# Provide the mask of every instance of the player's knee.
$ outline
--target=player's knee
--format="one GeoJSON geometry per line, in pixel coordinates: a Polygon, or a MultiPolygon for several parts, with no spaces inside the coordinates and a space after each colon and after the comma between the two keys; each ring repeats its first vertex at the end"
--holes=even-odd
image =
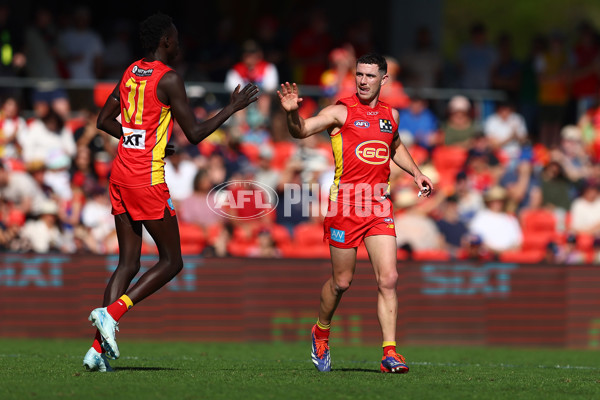
{"type": "Polygon", "coordinates": [[[352,282],[352,278],[343,278],[343,277],[335,280],[334,285],[334,291],[339,294],[340,294],[346,291],[350,288],[352,282]]]}
{"type": "Polygon", "coordinates": [[[387,273],[381,274],[378,281],[378,286],[380,290],[395,290],[397,283],[398,279],[398,275],[397,271],[394,270],[387,273]]]}

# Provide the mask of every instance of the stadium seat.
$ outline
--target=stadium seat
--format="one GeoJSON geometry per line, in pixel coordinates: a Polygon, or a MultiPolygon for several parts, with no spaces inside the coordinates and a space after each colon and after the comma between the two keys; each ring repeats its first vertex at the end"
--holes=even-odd
{"type": "Polygon", "coordinates": [[[576,245],[577,249],[583,252],[587,252],[592,250],[593,246],[594,239],[594,235],[586,233],[578,233],[576,239],[576,245]]]}
{"type": "Polygon", "coordinates": [[[443,249],[433,249],[429,250],[414,250],[412,256],[413,260],[418,261],[446,261],[450,260],[450,255],[448,251],[443,249]]]}
{"type": "Polygon", "coordinates": [[[86,120],[82,118],[72,118],[65,121],[65,126],[74,133],[76,130],[86,125],[86,120]]]}
{"type": "Polygon", "coordinates": [[[461,170],[467,158],[467,150],[458,146],[441,146],[434,149],[432,156],[432,161],[437,171],[445,171],[452,170],[457,172],[461,170]]]}
{"type": "Polygon", "coordinates": [[[299,247],[320,244],[323,242],[323,225],[319,223],[301,223],[294,228],[294,232],[293,236],[295,241],[299,247]]]}
{"type": "Polygon", "coordinates": [[[288,141],[282,141],[273,143],[274,156],[271,162],[271,167],[274,169],[279,170],[283,170],[288,161],[294,154],[297,150],[297,146],[294,142],[288,141]]]}
{"type": "Polygon", "coordinates": [[[273,239],[277,245],[281,245],[291,243],[291,236],[289,231],[286,227],[277,224],[273,224],[265,229],[269,230],[273,239]]]}
{"type": "Polygon", "coordinates": [[[532,230],[523,230],[523,241],[521,246],[521,250],[544,250],[550,241],[554,240],[555,236],[553,232],[538,231],[532,230]]]}
{"type": "Polygon", "coordinates": [[[534,232],[555,232],[556,226],[556,217],[551,211],[543,209],[538,210],[523,210],[520,215],[520,220],[523,231],[534,232]]]}
{"type": "Polygon", "coordinates": [[[415,162],[419,165],[423,164],[427,159],[428,157],[428,151],[424,148],[420,146],[416,145],[412,145],[408,150],[415,162]]]}
{"type": "Polygon", "coordinates": [[[227,249],[229,253],[233,256],[241,257],[245,257],[248,256],[250,250],[253,245],[249,243],[244,243],[233,240],[227,244],[227,249]]]}
{"type": "Polygon", "coordinates": [[[191,245],[198,245],[203,246],[205,239],[205,235],[203,229],[197,225],[183,222],[179,221],[179,226],[180,238],[182,246],[190,244],[191,245]]]}
{"type": "Polygon", "coordinates": [[[290,258],[322,258],[326,259],[330,258],[329,245],[325,243],[320,244],[316,244],[304,246],[300,246],[296,243],[289,243],[278,247],[283,257],[290,258]]]}
{"type": "Polygon", "coordinates": [[[251,143],[241,143],[240,146],[240,152],[246,156],[252,164],[254,164],[258,162],[260,150],[260,147],[255,144],[251,143]]]}
{"type": "Polygon", "coordinates": [[[202,251],[204,247],[202,243],[182,243],[181,246],[181,251],[183,255],[199,255],[202,251]]]}
{"type": "Polygon", "coordinates": [[[95,84],[93,91],[93,96],[94,104],[99,108],[103,107],[108,97],[112,92],[115,88],[116,82],[99,82],[95,84]]]}
{"type": "Polygon", "coordinates": [[[522,263],[527,264],[533,264],[541,262],[544,258],[545,252],[544,250],[510,250],[504,252],[500,254],[499,259],[502,262],[522,263]]]}

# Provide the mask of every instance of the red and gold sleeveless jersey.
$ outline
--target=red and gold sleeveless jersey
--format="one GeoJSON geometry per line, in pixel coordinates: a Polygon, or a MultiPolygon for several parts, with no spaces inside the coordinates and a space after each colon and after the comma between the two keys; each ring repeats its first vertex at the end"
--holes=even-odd
{"type": "Polygon", "coordinates": [[[110,181],[125,187],[147,187],[165,182],[164,175],[164,163],[165,149],[171,135],[173,122],[170,107],[160,102],[157,96],[156,88],[160,80],[171,68],[159,61],[147,62],[142,59],[135,62],[128,67],[123,76],[119,86],[121,107],[122,136],[118,145],[117,154],[112,167],[110,181]]]}
{"type": "Polygon", "coordinates": [[[335,104],[344,104],[347,108],[347,117],[345,123],[338,132],[331,136],[332,146],[335,163],[335,170],[334,181],[330,190],[330,200],[341,203],[359,206],[363,206],[373,201],[382,201],[389,193],[389,184],[391,147],[397,127],[392,112],[392,108],[386,103],[379,101],[374,108],[361,104],[358,97],[354,95],[340,100],[335,104]]]}

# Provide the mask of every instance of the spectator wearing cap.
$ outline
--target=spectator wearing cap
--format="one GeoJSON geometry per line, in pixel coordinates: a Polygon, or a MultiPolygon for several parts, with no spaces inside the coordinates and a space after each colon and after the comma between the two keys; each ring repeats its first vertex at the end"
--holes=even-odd
{"type": "Polygon", "coordinates": [[[571,230],[577,233],[600,234],[600,182],[597,180],[588,180],[584,185],[580,196],[574,200],[571,206],[570,211],[571,220],[570,225],[571,230]]]}
{"type": "Polygon", "coordinates": [[[398,131],[403,139],[406,134],[410,135],[410,141],[415,144],[424,148],[430,153],[440,143],[441,139],[438,129],[438,124],[437,119],[428,107],[427,101],[423,98],[419,96],[413,96],[408,108],[404,109],[399,112],[399,118],[398,131]]]}
{"type": "Polygon", "coordinates": [[[478,212],[470,223],[469,228],[470,233],[477,235],[481,238],[484,246],[496,255],[504,251],[519,248],[522,242],[522,232],[517,218],[505,211],[507,196],[507,190],[500,186],[494,186],[485,193],[484,197],[486,208],[478,212]]]}
{"type": "Polygon", "coordinates": [[[398,210],[395,216],[395,223],[396,239],[398,248],[402,248],[408,245],[412,251],[440,249],[443,247],[443,239],[433,219],[423,213],[416,207],[418,200],[417,194],[413,190],[403,187],[400,191],[394,194],[393,199],[394,207],[398,210]]]}
{"type": "Polygon", "coordinates": [[[508,102],[501,102],[496,106],[496,111],[485,120],[484,125],[484,133],[488,138],[493,149],[501,153],[501,158],[505,159],[509,169],[516,168],[522,147],[526,142],[528,135],[527,129],[523,117],[514,111],[514,106],[508,102]]]}
{"type": "Polygon", "coordinates": [[[243,43],[242,50],[241,61],[235,64],[228,72],[226,76],[225,83],[227,90],[232,91],[239,85],[242,87],[249,83],[253,83],[257,85],[261,91],[256,107],[252,106],[247,109],[247,111],[238,112],[237,116],[243,121],[247,119],[256,118],[259,120],[253,125],[259,125],[263,122],[268,120],[270,114],[271,104],[271,97],[277,89],[279,82],[279,78],[277,69],[275,65],[264,60],[262,50],[256,41],[252,40],[248,40],[243,43]]]}
{"type": "Polygon", "coordinates": [[[442,131],[444,135],[444,144],[464,147],[469,148],[473,137],[477,132],[481,131],[480,125],[474,121],[471,115],[471,106],[470,101],[464,96],[458,95],[451,98],[448,104],[448,116],[446,121],[442,125],[442,131]]]}
{"type": "Polygon", "coordinates": [[[591,168],[591,162],[582,140],[582,131],[578,126],[572,125],[567,125],[562,128],[560,133],[561,139],[560,146],[550,152],[551,160],[559,163],[563,169],[567,177],[574,182],[587,178],[590,174],[591,168]]]}

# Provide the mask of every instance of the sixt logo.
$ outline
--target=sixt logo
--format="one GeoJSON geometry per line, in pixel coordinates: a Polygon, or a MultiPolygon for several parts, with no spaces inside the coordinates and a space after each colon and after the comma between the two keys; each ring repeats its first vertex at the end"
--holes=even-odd
{"type": "Polygon", "coordinates": [[[360,120],[354,122],[354,125],[359,128],[369,128],[370,126],[369,122],[360,120]]]}
{"type": "Polygon", "coordinates": [[[140,77],[147,77],[152,75],[153,71],[153,69],[151,69],[145,70],[140,68],[136,65],[134,65],[134,67],[132,69],[132,73],[140,77]]]}
{"type": "Polygon", "coordinates": [[[145,149],[145,142],[146,130],[127,128],[123,127],[123,142],[122,146],[125,148],[138,149],[145,149]]]}
{"type": "Polygon", "coordinates": [[[371,140],[360,143],[356,148],[355,153],[358,158],[362,161],[366,163],[374,165],[378,165],[383,164],[389,161],[389,149],[388,144],[382,141],[378,140],[371,140]]]}

